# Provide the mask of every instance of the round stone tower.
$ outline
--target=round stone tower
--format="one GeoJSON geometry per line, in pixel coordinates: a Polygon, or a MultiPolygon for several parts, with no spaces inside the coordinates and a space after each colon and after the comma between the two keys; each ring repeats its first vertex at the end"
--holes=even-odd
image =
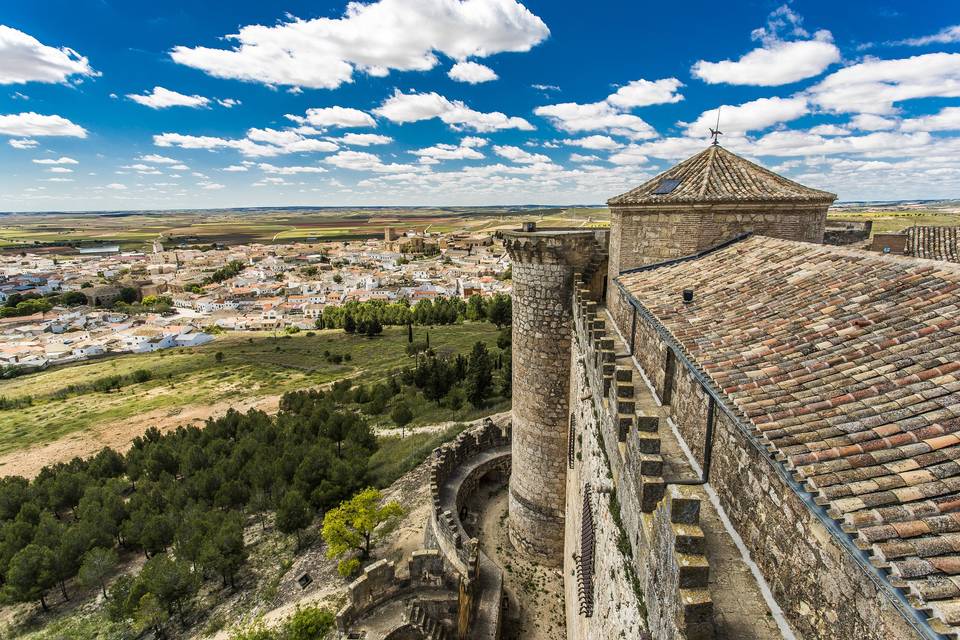
{"type": "Polygon", "coordinates": [[[597,256],[605,254],[605,241],[594,231],[553,230],[535,231],[531,225],[527,231],[502,231],[506,248],[512,260],[513,287],[512,370],[512,465],[509,486],[509,536],[516,549],[543,564],[561,566],[564,541],[564,516],[569,403],[569,385],[572,331],[572,300],[575,272],[598,271],[602,282],[602,269],[597,256]]]}

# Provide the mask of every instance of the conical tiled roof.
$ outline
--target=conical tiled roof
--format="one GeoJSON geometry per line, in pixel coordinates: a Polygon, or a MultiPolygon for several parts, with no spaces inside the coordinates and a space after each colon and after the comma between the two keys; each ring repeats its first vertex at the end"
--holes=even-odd
{"type": "Polygon", "coordinates": [[[783,177],[743,158],[718,145],[712,145],[705,150],[691,157],[638,187],[608,200],[608,205],[642,205],[662,203],[666,204],[688,202],[812,202],[832,203],[836,198],[835,194],[806,187],[783,177]]]}

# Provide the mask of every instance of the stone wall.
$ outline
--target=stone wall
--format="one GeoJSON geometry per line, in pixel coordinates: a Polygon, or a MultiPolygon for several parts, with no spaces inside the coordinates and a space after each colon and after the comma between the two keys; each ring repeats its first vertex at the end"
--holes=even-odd
{"type": "Polygon", "coordinates": [[[705,539],[699,524],[700,500],[686,487],[671,485],[653,515],[652,536],[646,587],[649,598],[648,619],[652,638],[661,639],[709,640],[714,637],[713,610],[710,593],[707,588],[709,581],[709,565],[705,556],[705,539]]]}
{"type": "MultiPolygon", "coordinates": [[[[453,587],[442,556],[439,551],[422,549],[413,552],[408,564],[409,576],[404,578],[399,575],[395,563],[384,560],[377,561],[364,569],[363,574],[350,584],[347,591],[347,602],[336,615],[338,628],[341,633],[346,633],[350,625],[385,602],[404,594],[412,594],[421,590],[453,587]]],[[[434,598],[433,602],[440,607],[444,606],[442,602],[434,598]]],[[[444,611],[437,611],[436,615],[442,615],[444,611]]]]}
{"type": "Polygon", "coordinates": [[[739,204],[699,204],[632,206],[611,206],[610,249],[608,278],[612,292],[613,279],[625,270],[693,254],[749,231],[762,235],[809,242],[822,242],[825,229],[827,206],[804,204],[749,203],[739,204]]]}
{"type": "Polygon", "coordinates": [[[689,516],[694,507],[682,492],[674,494],[674,501],[664,506],[663,460],[660,454],[659,419],[635,411],[633,368],[617,365],[605,322],[597,317],[596,306],[585,289],[576,290],[574,302],[574,340],[571,365],[572,435],[575,439],[574,462],[567,484],[567,511],[577,515],[589,485],[595,523],[592,615],[584,615],[579,587],[577,551],[581,548],[582,522],[568,522],[566,529],[565,569],[568,639],[579,640],[624,637],[660,640],[712,638],[712,606],[708,592],[681,565],[689,561],[704,579],[709,570],[696,540],[699,529],[689,516]]]}
{"type": "MultiPolygon", "coordinates": [[[[769,453],[748,440],[749,436],[726,413],[717,410],[715,421],[715,433],[709,479],[734,527],[743,540],[791,625],[803,639],[883,640],[919,637],[896,608],[890,598],[855,561],[806,504],[810,497],[785,481],[779,474],[769,453]]],[[[698,460],[703,460],[708,397],[690,373],[679,362],[674,375],[671,401],[666,405],[680,434],[698,460]]],[[[640,319],[634,336],[636,357],[662,399],[666,377],[664,373],[666,346],[653,328],[640,319]]],[[[630,327],[624,301],[617,304],[619,328],[629,340],[630,327]]]]}

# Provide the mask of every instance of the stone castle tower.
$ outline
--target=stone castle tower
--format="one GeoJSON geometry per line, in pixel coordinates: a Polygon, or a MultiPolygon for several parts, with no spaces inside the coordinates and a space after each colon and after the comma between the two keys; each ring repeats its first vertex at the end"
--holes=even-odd
{"type": "Polygon", "coordinates": [[[748,231],[767,236],[809,242],[822,243],[828,206],[837,198],[834,194],[803,186],[744,159],[717,145],[713,145],[637,187],[608,201],[611,215],[608,276],[610,281],[625,270],[684,256],[692,255],[748,231]]]}
{"type": "Polygon", "coordinates": [[[594,290],[599,296],[604,273],[605,231],[559,230],[504,232],[505,245],[513,262],[513,461],[509,490],[509,534],[515,547],[547,565],[561,565],[564,540],[564,518],[572,322],[572,303],[575,272],[594,277],[594,290]]]}

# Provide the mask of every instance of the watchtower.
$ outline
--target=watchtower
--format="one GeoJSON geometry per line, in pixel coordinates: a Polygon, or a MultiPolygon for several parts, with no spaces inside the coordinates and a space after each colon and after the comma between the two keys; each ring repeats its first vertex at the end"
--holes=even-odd
{"type": "Polygon", "coordinates": [[[572,302],[575,272],[594,278],[598,298],[603,282],[606,232],[589,230],[538,230],[528,222],[522,231],[501,232],[512,262],[513,294],[512,349],[513,353],[512,464],[509,488],[509,533],[511,541],[518,550],[546,565],[558,566],[562,563],[569,403],[572,326],[572,302]]]}

